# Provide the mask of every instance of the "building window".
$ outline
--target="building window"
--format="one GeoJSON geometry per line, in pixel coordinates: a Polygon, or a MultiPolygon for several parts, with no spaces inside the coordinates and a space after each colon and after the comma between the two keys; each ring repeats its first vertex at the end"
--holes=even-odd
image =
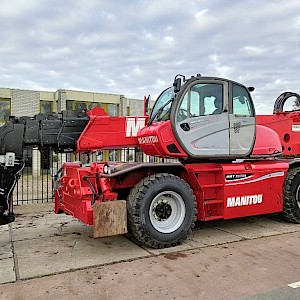
{"type": "Polygon", "coordinates": [[[66,109],[69,110],[73,110],[73,102],[75,101],[70,100],[66,100],[66,109]]]}
{"type": "Polygon", "coordinates": [[[118,151],[116,150],[109,150],[109,161],[118,161],[118,151]]]}
{"type": "Polygon", "coordinates": [[[119,114],[119,105],[117,104],[106,103],[96,102],[81,101],[67,100],[66,103],[66,109],[71,110],[76,110],[91,109],[95,107],[100,107],[104,109],[109,116],[118,116],[119,114]]]}
{"type": "Polygon", "coordinates": [[[41,102],[40,100],[40,112],[43,113],[48,113],[53,112],[53,102],[51,101],[46,101],[42,100],[41,102]]]}
{"type": "Polygon", "coordinates": [[[98,102],[91,102],[90,104],[89,102],[88,108],[91,109],[95,107],[101,107],[102,109],[102,103],[98,102]]]}
{"type": "Polygon", "coordinates": [[[10,100],[2,99],[0,101],[0,126],[4,124],[9,118],[11,109],[10,104],[10,100]]]}
{"type": "Polygon", "coordinates": [[[108,115],[111,116],[118,116],[118,105],[116,104],[108,104],[108,115]]]}
{"type": "Polygon", "coordinates": [[[85,102],[81,102],[77,101],[75,103],[75,109],[78,110],[82,110],[87,109],[87,104],[89,103],[85,102]]]}

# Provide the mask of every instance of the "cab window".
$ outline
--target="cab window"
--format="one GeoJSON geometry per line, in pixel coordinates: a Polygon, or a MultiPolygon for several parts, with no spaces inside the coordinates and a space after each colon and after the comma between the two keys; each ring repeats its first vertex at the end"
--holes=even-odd
{"type": "Polygon", "coordinates": [[[234,115],[243,116],[254,116],[254,112],[250,96],[248,91],[245,87],[237,85],[238,84],[233,84],[233,97],[232,101],[233,105],[233,113],[234,115]]]}
{"type": "Polygon", "coordinates": [[[164,121],[169,120],[171,108],[174,97],[174,92],[173,87],[170,87],[161,93],[161,94],[158,98],[152,110],[150,118],[152,124],[152,122],[164,121]]]}
{"type": "Polygon", "coordinates": [[[184,120],[188,117],[188,105],[190,94],[191,93],[187,92],[184,97],[178,110],[177,115],[177,122],[180,122],[184,120]]]}
{"type": "Polygon", "coordinates": [[[214,114],[218,114],[222,113],[223,109],[223,85],[215,83],[199,83],[194,85],[189,89],[188,89],[183,98],[177,112],[177,122],[181,122],[187,118],[190,118],[202,116],[214,114]]]}

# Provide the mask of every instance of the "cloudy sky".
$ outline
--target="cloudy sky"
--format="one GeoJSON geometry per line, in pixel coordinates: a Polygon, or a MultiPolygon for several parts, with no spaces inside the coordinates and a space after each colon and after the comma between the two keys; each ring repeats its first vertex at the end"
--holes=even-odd
{"type": "Polygon", "coordinates": [[[165,88],[172,84],[174,76],[179,73],[189,76],[199,73],[206,76],[226,77],[257,88],[253,95],[257,113],[271,113],[274,101],[281,92],[288,91],[300,92],[300,0],[276,0],[272,1],[250,0],[190,0],[130,0],[0,0],[0,86],[5,87],[55,91],[60,88],[122,94],[129,97],[142,99],[144,95],[152,94],[152,100],[165,88]]]}

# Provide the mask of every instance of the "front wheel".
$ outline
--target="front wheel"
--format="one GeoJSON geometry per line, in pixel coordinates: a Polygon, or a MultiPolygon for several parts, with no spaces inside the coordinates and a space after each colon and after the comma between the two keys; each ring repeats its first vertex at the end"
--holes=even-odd
{"type": "Polygon", "coordinates": [[[144,244],[154,248],[161,248],[175,246],[185,241],[189,233],[195,224],[197,211],[195,197],[189,185],[184,181],[178,177],[171,174],[163,173],[152,175],[143,179],[132,189],[128,198],[127,205],[129,229],[137,240],[144,244]]]}
{"type": "Polygon", "coordinates": [[[300,223],[300,169],[299,167],[297,168],[290,169],[285,180],[283,190],[283,208],[282,217],[287,220],[291,222],[298,223],[300,223]]]}

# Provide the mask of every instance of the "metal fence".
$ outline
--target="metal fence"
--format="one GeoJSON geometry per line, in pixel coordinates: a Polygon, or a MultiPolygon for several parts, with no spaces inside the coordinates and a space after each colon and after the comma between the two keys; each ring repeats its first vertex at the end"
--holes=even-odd
{"type": "Polygon", "coordinates": [[[37,148],[26,148],[24,151],[23,156],[25,160],[25,166],[21,174],[21,176],[13,192],[13,200],[15,205],[53,202],[53,192],[55,184],[55,176],[64,162],[79,161],[86,164],[96,161],[112,161],[135,162],[158,162],[162,160],[155,157],[148,156],[144,154],[136,148],[116,150],[106,150],[100,153],[86,154],[79,154],[75,155],[70,153],[66,154],[56,154],[51,149],[40,152],[37,148]]]}

